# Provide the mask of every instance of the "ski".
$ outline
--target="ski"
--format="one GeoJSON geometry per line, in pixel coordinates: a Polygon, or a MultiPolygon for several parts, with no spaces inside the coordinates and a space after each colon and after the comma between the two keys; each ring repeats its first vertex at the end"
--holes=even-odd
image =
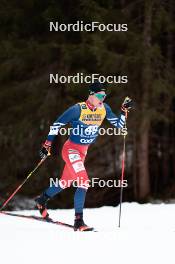
{"type": "MultiPolygon", "coordinates": [[[[57,225],[69,228],[70,229],[74,230],[74,226],[70,224],[63,222],[54,220],[51,218],[46,219],[42,217],[33,215],[24,215],[13,213],[8,212],[4,211],[0,211],[1,214],[4,214],[9,216],[13,216],[21,218],[29,219],[39,221],[48,223],[57,225]]],[[[81,230],[84,232],[90,231],[97,232],[97,231],[93,229],[95,228],[89,228],[85,230],[81,230]]]]}

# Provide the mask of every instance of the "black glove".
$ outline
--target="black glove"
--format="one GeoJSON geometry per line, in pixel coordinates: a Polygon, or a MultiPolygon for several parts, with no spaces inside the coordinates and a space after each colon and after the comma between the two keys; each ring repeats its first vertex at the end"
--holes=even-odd
{"type": "Polygon", "coordinates": [[[126,97],[121,107],[122,113],[125,114],[127,113],[125,112],[129,112],[129,111],[132,107],[133,106],[133,102],[131,98],[127,97],[126,97]]]}
{"type": "Polygon", "coordinates": [[[51,142],[47,140],[46,140],[41,149],[39,153],[40,157],[42,158],[40,159],[44,159],[48,156],[52,154],[50,154],[51,146],[51,142]]]}

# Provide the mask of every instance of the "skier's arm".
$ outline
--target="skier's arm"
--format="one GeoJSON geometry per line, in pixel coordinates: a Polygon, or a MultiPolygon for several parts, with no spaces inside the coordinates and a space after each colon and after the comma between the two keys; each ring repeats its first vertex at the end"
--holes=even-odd
{"type": "Polygon", "coordinates": [[[57,134],[58,136],[59,129],[63,126],[69,123],[74,120],[77,120],[79,118],[80,114],[80,106],[77,104],[67,109],[62,115],[58,117],[50,128],[49,134],[48,135],[47,140],[52,142],[54,139],[57,134]]]}
{"type": "Polygon", "coordinates": [[[118,128],[123,128],[123,127],[125,123],[125,114],[124,112],[120,112],[122,113],[118,116],[117,116],[113,113],[111,108],[110,107],[110,106],[105,103],[104,103],[106,111],[106,117],[109,122],[113,125],[118,128]]]}
{"type": "Polygon", "coordinates": [[[61,127],[69,123],[74,120],[76,120],[79,118],[80,114],[80,106],[77,104],[67,109],[62,115],[58,117],[50,128],[50,130],[46,140],[43,145],[42,150],[41,148],[40,154],[41,158],[43,158],[47,156],[50,152],[50,149],[53,141],[56,135],[58,135],[58,133],[61,127]]]}

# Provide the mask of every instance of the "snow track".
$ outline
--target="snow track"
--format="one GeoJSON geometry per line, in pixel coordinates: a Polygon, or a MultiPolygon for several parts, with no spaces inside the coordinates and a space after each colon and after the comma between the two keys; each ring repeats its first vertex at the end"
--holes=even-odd
{"type": "MultiPolygon", "coordinates": [[[[34,264],[38,263],[47,264],[55,263],[64,264],[81,263],[85,264],[96,263],[103,263],[107,264],[116,263],[123,264],[127,263],[140,264],[160,264],[164,263],[171,264],[175,263],[174,257],[175,239],[175,204],[150,204],[140,205],[136,203],[123,203],[122,210],[121,228],[117,228],[118,222],[118,212],[119,208],[113,207],[104,207],[96,209],[86,209],[84,213],[85,222],[89,225],[94,227],[100,232],[76,232],[61,226],[53,225],[43,222],[4,215],[0,214],[0,264],[34,264]]],[[[72,224],[74,216],[74,210],[49,210],[50,215],[53,219],[72,224]]],[[[38,215],[38,211],[18,211],[17,214],[38,215]]]]}

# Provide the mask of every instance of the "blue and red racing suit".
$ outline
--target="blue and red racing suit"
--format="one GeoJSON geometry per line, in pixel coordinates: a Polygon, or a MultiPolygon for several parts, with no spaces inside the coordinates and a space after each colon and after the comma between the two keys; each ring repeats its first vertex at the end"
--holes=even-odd
{"type": "Polygon", "coordinates": [[[73,181],[77,181],[77,186],[83,188],[87,189],[89,185],[89,181],[88,176],[86,170],[84,166],[84,162],[87,152],[88,148],[90,144],[94,143],[98,135],[98,131],[103,121],[106,117],[109,122],[113,125],[118,128],[123,128],[125,121],[125,115],[121,113],[118,117],[114,114],[109,106],[105,103],[100,105],[102,107],[95,108],[87,101],[78,103],[72,106],[68,109],[60,116],[57,119],[50,128],[50,131],[47,138],[48,141],[52,141],[62,127],[69,123],[72,128],[71,133],[69,139],[65,143],[62,150],[62,156],[65,162],[65,166],[60,180],[60,184],[61,188],[65,188],[70,186],[73,181]]]}

